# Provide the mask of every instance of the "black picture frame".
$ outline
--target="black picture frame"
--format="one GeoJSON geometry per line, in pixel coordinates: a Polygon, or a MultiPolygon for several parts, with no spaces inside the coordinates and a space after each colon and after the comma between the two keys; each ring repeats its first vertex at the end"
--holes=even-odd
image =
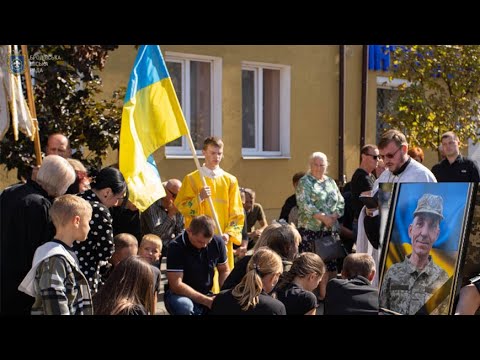
{"type": "Polygon", "coordinates": [[[380,264],[379,295],[380,308],[386,312],[407,315],[430,315],[437,314],[446,315],[454,313],[454,301],[460,290],[462,268],[468,245],[468,240],[478,184],[474,183],[398,183],[393,188],[385,230],[380,264]],[[437,219],[439,212],[443,217],[437,226],[433,220],[423,219],[437,219]],[[424,260],[428,254],[428,261],[424,260]],[[440,201],[443,206],[437,205],[440,201]]]}

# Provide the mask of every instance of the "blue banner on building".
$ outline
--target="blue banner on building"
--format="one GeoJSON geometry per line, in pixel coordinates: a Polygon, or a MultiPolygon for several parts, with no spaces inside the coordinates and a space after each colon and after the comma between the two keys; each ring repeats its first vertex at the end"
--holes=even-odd
{"type": "Polygon", "coordinates": [[[394,45],[369,45],[369,54],[368,69],[376,71],[390,71],[390,64],[391,58],[390,60],[391,53],[394,49],[394,45]]]}

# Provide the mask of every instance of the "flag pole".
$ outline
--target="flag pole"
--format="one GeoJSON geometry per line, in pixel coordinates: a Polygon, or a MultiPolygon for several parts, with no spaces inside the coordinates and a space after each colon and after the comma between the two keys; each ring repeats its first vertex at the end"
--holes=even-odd
{"type": "MultiPolygon", "coordinates": [[[[203,185],[206,188],[207,184],[203,175],[201,171],[201,167],[197,156],[195,147],[192,140],[190,133],[190,131],[188,131],[186,135],[186,137],[188,140],[189,146],[191,150],[197,169],[203,185]]],[[[223,232],[219,222],[217,214],[215,210],[211,196],[210,195],[207,199],[209,205],[217,228],[219,232],[219,235],[222,236],[223,232]]]]}
{"type": "Polygon", "coordinates": [[[41,149],[39,134],[39,129],[36,112],[35,103],[31,78],[27,45],[21,45],[22,52],[24,57],[25,71],[25,78],[27,94],[29,106],[30,113],[33,121],[34,129],[34,144],[36,159],[36,164],[41,166],[42,162],[41,149]]]}

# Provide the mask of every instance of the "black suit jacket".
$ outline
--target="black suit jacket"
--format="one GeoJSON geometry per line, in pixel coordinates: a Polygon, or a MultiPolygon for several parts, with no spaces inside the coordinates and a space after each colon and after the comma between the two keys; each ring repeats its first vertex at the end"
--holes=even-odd
{"type": "Polygon", "coordinates": [[[350,280],[344,279],[331,279],[327,285],[325,301],[325,315],[377,315],[379,308],[379,293],[377,288],[373,287],[367,279],[361,276],[358,276],[350,280]]]}
{"type": "Polygon", "coordinates": [[[29,296],[17,290],[18,286],[31,268],[34,254],[37,247],[53,238],[55,233],[54,228],[49,218],[49,209],[51,205],[51,200],[41,186],[32,180],[28,180],[26,184],[15,185],[4,190],[0,197],[0,313],[7,315],[29,315],[34,298],[29,296]]]}

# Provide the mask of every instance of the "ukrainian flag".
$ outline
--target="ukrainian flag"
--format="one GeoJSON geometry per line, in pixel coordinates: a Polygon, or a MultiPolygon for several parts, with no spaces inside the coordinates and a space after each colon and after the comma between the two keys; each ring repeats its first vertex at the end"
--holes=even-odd
{"type": "Polygon", "coordinates": [[[124,103],[120,134],[119,168],[128,183],[130,195],[129,199],[140,211],[144,211],[157,200],[166,195],[161,183],[156,166],[147,160],[158,148],[179,137],[188,134],[189,131],[164,60],[159,45],[143,45],[139,49],[130,78],[124,103]]]}

